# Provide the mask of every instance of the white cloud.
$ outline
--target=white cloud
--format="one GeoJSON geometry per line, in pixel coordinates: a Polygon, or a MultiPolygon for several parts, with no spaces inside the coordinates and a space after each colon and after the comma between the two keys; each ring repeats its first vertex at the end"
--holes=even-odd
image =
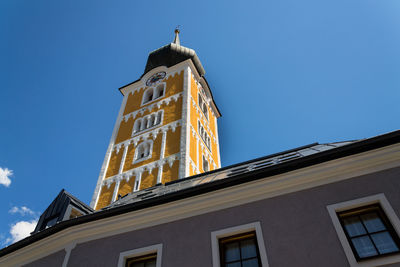
{"type": "Polygon", "coordinates": [[[19,207],[16,206],[12,207],[9,211],[10,214],[14,214],[18,213],[22,216],[29,215],[35,215],[35,212],[34,212],[30,209],[25,206],[19,207]]]}
{"type": "Polygon", "coordinates": [[[37,222],[37,220],[32,220],[30,221],[20,221],[12,225],[11,224],[10,233],[11,237],[6,239],[6,243],[13,243],[18,241],[30,235],[31,232],[35,229],[37,222]]]}
{"type": "Polygon", "coordinates": [[[4,186],[8,187],[11,183],[10,177],[13,175],[13,171],[8,169],[9,168],[4,168],[4,169],[0,167],[0,185],[4,185],[4,186]]]}

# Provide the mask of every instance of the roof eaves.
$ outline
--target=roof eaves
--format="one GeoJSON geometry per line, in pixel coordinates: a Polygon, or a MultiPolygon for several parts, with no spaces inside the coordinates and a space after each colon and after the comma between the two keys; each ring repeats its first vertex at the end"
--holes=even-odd
{"type": "Polygon", "coordinates": [[[244,183],[280,174],[332,160],[352,155],[387,146],[395,144],[400,142],[400,130],[359,141],[343,146],[324,151],[280,164],[249,172],[225,179],[215,181],[210,183],[206,183],[169,194],[158,197],[145,200],[141,202],[116,207],[112,209],[104,210],[59,223],[54,226],[37,233],[0,250],[0,257],[1,257],[39,240],[49,236],[69,227],[118,215],[133,211],[142,209],[190,197],[244,183]]]}

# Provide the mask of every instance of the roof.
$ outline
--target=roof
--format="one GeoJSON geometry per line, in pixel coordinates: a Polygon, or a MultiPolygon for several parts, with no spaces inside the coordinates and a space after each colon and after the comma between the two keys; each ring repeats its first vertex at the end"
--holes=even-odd
{"type": "Polygon", "coordinates": [[[357,154],[395,144],[400,143],[400,130],[366,139],[344,142],[321,144],[316,143],[241,163],[219,169],[209,172],[150,188],[127,195],[104,209],[73,219],[62,221],[54,225],[0,250],[0,257],[10,253],[70,227],[139,210],[164,204],[229,187],[238,185],[261,179],[267,179],[272,176],[319,164],[325,162],[357,154]]]}
{"type": "Polygon", "coordinates": [[[194,187],[202,184],[211,183],[221,179],[225,179],[268,167],[281,164],[295,159],[299,159],[308,156],[343,146],[356,142],[357,141],[349,141],[345,142],[322,144],[315,143],[264,157],[245,162],[214,171],[174,181],[165,184],[159,184],[153,187],[132,193],[128,194],[103,209],[111,209],[123,205],[140,202],[141,201],[147,199],[159,197],[166,194],[170,194],[187,188],[194,187]]]}
{"type": "Polygon", "coordinates": [[[49,206],[41,215],[33,233],[36,233],[43,230],[47,227],[51,226],[61,221],[65,220],[65,216],[68,211],[68,206],[72,206],[79,210],[83,214],[88,214],[93,212],[94,210],[66,191],[63,188],[58,195],[49,206]],[[48,223],[52,221],[51,225],[48,223]]]}
{"type": "Polygon", "coordinates": [[[162,66],[170,67],[184,61],[188,59],[192,60],[200,76],[205,76],[205,71],[199,59],[194,50],[174,43],[169,44],[164,46],[156,50],[151,52],[148,57],[147,63],[144,72],[142,76],[153,69],[157,67],[162,66]]]}

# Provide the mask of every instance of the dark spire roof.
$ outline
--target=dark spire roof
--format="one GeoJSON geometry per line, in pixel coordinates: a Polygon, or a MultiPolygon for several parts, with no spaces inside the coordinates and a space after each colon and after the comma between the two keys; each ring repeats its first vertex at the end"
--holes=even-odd
{"type": "Polygon", "coordinates": [[[179,30],[175,28],[175,38],[173,42],[160,48],[156,50],[151,52],[148,57],[147,63],[145,69],[144,74],[157,67],[162,66],[170,67],[186,60],[191,59],[201,77],[205,75],[205,71],[199,59],[194,50],[180,45],[179,30]]]}

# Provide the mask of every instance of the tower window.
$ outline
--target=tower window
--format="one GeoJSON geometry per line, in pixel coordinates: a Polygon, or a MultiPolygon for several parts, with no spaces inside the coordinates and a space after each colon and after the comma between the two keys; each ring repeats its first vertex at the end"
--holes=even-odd
{"type": "Polygon", "coordinates": [[[155,98],[159,98],[163,96],[164,94],[164,86],[165,85],[162,84],[158,85],[156,89],[156,93],[155,98]]]}
{"type": "Polygon", "coordinates": [[[155,88],[153,87],[149,88],[145,91],[143,96],[142,105],[150,102],[159,98],[163,97],[165,92],[165,83],[160,84],[155,88]]]}
{"type": "Polygon", "coordinates": [[[143,100],[143,104],[149,102],[153,100],[153,88],[149,88],[144,94],[143,100]]]}
{"type": "Polygon", "coordinates": [[[138,118],[135,122],[133,128],[132,135],[136,134],[140,132],[161,124],[162,120],[163,111],[161,109],[159,112],[153,113],[142,118],[138,118]]]}
{"type": "Polygon", "coordinates": [[[201,95],[202,94],[198,94],[198,104],[200,108],[207,120],[208,120],[208,113],[207,106],[201,95]]]}
{"type": "Polygon", "coordinates": [[[209,171],[209,164],[206,158],[203,156],[203,169],[205,172],[209,171]]]}
{"type": "Polygon", "coordinates": [[[140,161],[149,158],[151,155],[152,146],[152,142],[151,141],[147,141],[142,143],[137,146],[136,151],[135,161],[140,161]]]}
{"type": "Polygon", "coordinates": [[[200,122],[199,120],[198,122],[198,133],[201,137],[203,141],[210,150],[211,144],[211,140],[204,128],[200,122]]]}

